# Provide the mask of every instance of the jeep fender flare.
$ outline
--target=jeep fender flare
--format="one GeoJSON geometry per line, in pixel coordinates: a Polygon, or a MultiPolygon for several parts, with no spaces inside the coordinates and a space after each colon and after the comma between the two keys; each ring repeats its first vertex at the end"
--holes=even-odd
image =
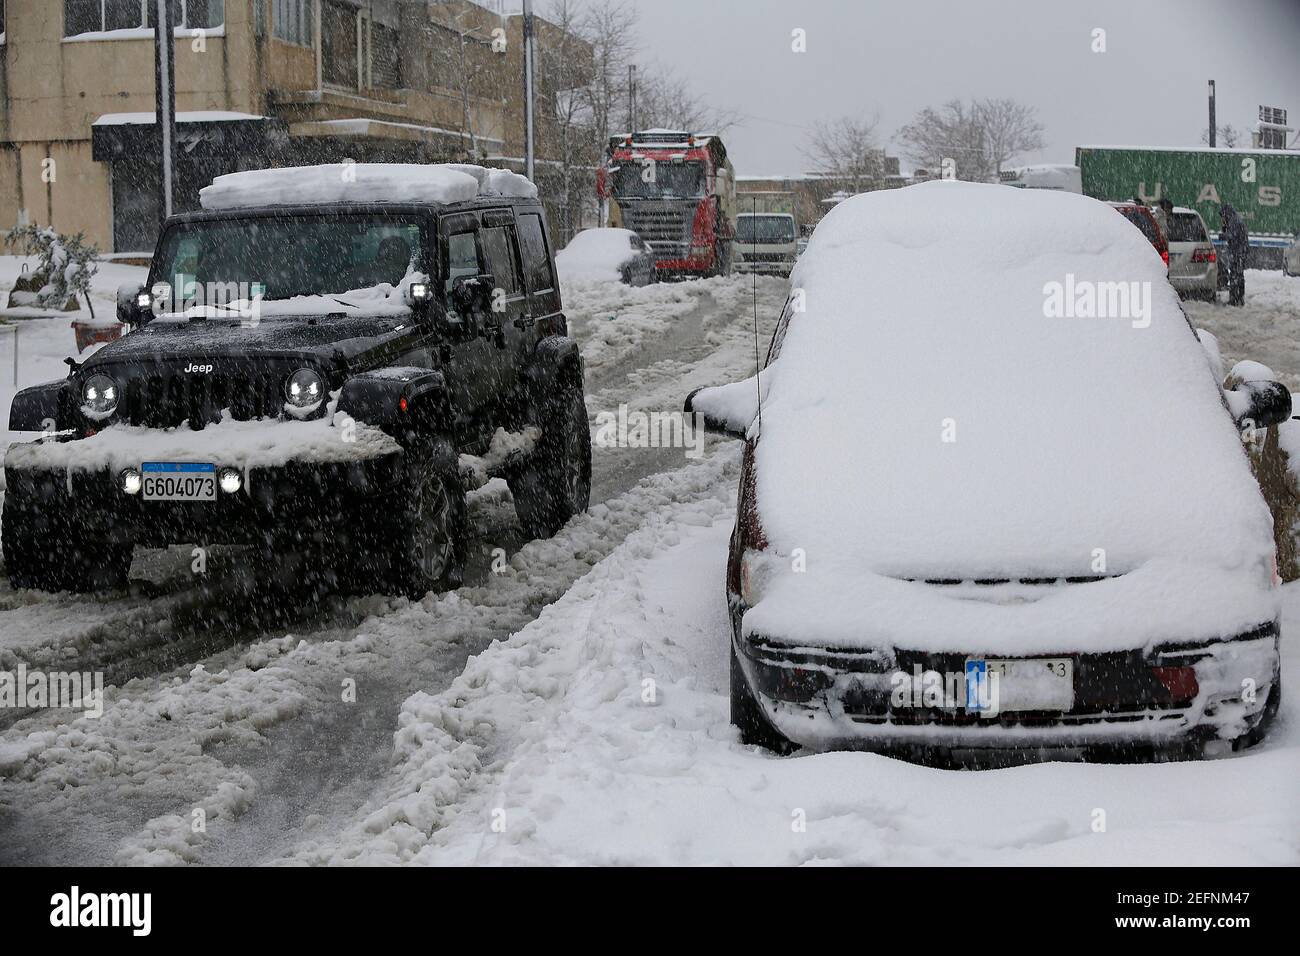
{"type": "Polygon", "coordinates": [[[445,377],[441,371],[413,368],[408,370],[386,369],[360,373],[347,380],[341,389],[336,412],[346,414],[355,420],[377,427],[394,438],[405,448],[451,430],[453,419],[445,377]]]}
{"type": "Polygon", "coordinates": [[[24,388],[18,391],[12,400],[8,426],[10,431],[45,432],[59,429],[61,405],[67,379],[48,382],[24,388]]]}
{"type": "Polygon", "coordinates": [[[536,347],[532,360],[525,373],[532,393],[538,397],[551,394],[557,387],[574,384],[581,386],[583,380],[582,360],[577,341],[565,335],[551,335],[543,338],[536,347]]]}

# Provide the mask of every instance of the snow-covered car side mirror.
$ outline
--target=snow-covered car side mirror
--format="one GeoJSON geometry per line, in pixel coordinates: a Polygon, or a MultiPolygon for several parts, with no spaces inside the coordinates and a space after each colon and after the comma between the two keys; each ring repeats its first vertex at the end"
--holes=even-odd
{"type": "Polygon", "coordinates": [[[1240,384],[1235,388],[1224,392],[1228,407],[1239,427],[1267,428],[1279,424],[1291,418],[1292,402],[1290,391],[1284,384],[1274,381],[1247,381],[1240,384]]]}
{"type": "Polygon", "coordinates": [[[742,381],[720,386],[699,388],[693,391],[687,397],[684,406],[685,414],[700,417],[706,432],[743,439],[747,437],[751,425],[758,414],[761,397],[765,396],[772,370],[770,366],[761,376],[761,395],[759,376],[754,376],[742,381]]]}

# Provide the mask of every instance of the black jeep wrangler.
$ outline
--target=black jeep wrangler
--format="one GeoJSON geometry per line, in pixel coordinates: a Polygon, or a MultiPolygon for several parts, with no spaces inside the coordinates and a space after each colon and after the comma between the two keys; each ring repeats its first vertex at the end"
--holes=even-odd
{"type": "Polygon", "coordinates": [[[83,591],[125,586],[134,546],[248,544],[272,561],[291,551],[340,590],[411,594],[459,584],[465,554],[466,510],[461,455],[483,456],[509,484],[523,529],[529,537],[549,536],[589,504],[591,453],[580,353],[567,330],[541,203],[535,198],[482,195],[454,203],[336,202],[209,211],[173,217],[165,224],[145,287],[119,293],[119,316],[131,329],[58,381],[26,389],[12,403],[10,429],[44,431],[42,440],[12,446],[6,458],[2,540],[6,570],[14,587],[83,591]]]}

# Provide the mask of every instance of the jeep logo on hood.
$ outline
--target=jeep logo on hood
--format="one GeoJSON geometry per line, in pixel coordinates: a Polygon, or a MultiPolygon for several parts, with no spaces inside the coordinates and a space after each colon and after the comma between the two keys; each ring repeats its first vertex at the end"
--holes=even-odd
{"type": "Polygon", "coordinates": [[[191,362],[184,370],[185,373],[203,374],[212,372],[215,367],[211,364],[198,365],[191,362]]]}

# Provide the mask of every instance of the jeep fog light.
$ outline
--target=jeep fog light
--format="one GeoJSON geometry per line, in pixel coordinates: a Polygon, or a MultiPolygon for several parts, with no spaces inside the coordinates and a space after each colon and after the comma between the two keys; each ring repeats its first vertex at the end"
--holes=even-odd
{"type": "Polygon", "coordinates": [[[136,495],[141,491],[142,485],[142,477],[140,472],[133,468],[124,469],[120,474],[120,483],[123,491],[129,495],[136,495]]]}
{"type": "Polygon", "coordinates": [[[235,469],[231,468],[223,468],[219,474],[219,483],[221,490],[225,493],[232,494],[237,492],[241,489],[243,482],[241,474],[235,469]]]}

